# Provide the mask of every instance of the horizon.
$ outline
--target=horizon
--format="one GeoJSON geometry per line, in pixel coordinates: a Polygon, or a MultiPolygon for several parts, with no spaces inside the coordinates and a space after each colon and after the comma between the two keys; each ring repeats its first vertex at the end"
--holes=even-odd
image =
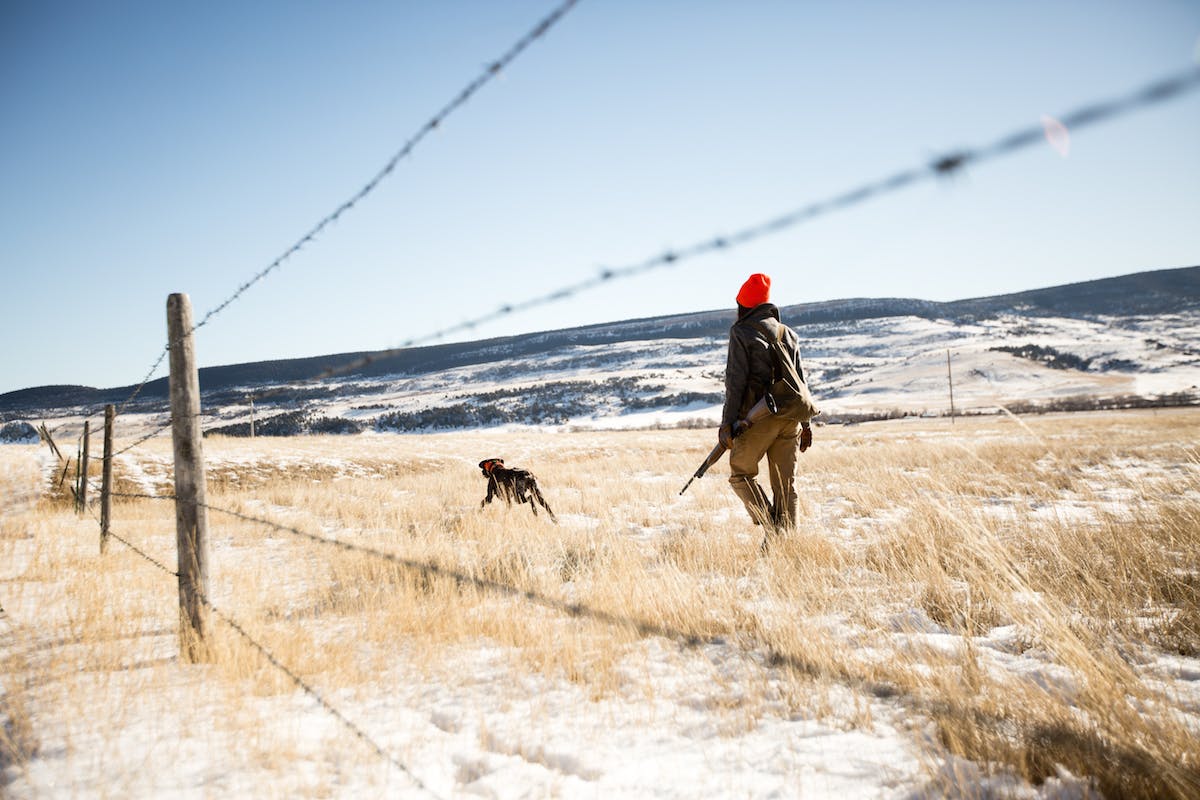
{"type": "MultiPolygon", "coordinates": [[[[387,354],[392,357],[406,351],[458,346],[481,345],[499,341],[557,333],[565,333],[586,328],[601,327],[651,321],[667,317],[686,317],[722,313],[727,311],[732,315],[734,310],[716,308],[643,317],[622,318],[566,328],[556,328],[437,343],[416,345],[398,350],[356,350],[293,356],[285,358],[211,364],[199,368],[201,372],[223,369],[268,364],[327,359],[331,361],[353,356],[387,354]]],[[[989,300],[1012,295],[1018,295],[1132,278],[1136,276],[1190,270],[1200,270],[1200,265],[1145,270],[1121,275],[1062,284],[1034,287],[1020,291],[994,295],[958,298],[942,301],[934,301],[916,297],[876,296],[845,297],[806,303],[787,303],[775,304],[782,309],[808,305],[833,305],[861,300],[885,301],[889,300],[926,302],[944,305],[965,302],[989,300]]],[[[132,383],[110,386],[92,386],[84,384],[51,384],[22,387],[0,393],[0,399],[19,393],[59,388],[104,391],[126,390],[138,384],[132,383]]],[[[302,382],[323,379],[320,374],[308,379],[288,380],[284,383],[302,382]]],[[[146,382],[146,385],[167,379],[166,374],[146,382]]],[[[797,328],[803,342],[803,324],[797,328]]]]}

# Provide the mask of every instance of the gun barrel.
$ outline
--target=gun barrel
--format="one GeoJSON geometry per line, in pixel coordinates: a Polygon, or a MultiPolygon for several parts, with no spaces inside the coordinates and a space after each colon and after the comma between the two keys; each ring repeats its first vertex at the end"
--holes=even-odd
{"type": "Polygon", "coordinates": [[[707,470],[721,458],[727,449],[724,445],[720,443],[714,447],[694,474],[688,481],[680,492],[681,496],[695,479],[703,477],[707,470]]]}

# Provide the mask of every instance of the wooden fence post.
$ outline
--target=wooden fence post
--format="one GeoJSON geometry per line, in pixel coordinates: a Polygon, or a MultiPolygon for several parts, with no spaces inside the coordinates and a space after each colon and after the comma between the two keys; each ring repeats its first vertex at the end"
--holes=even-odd
{"type": "Polygon", "coordinates": [[[52,453],[58,458],[60,462],[64,460],[64,457],[53,440],[51,434],[44,421],[43,421],[39,429],[39,433],[43,439],[48,445],[52,453]]]}
{"type": "Polygon", "coordinates": [[[100,516],[101,524],[100,553],[104,554],[107,547],[110,528],[111,510],[113,433],[115,413],[115,406],[109,403],[105,408],[104,433],[104,448],[101,499],[101,512],[100,516]]]}
{"type": "Polygon", "coordinates": [[[84,426],[79,464],[79,479],[77,497],[77,512],[82,514],[86,512],[88,480],[90,437],[90,421],[85,420],[84,426]]]}
{"type": "Polygon", "coordinates": [[[167,302],[169,362],[169,389],[173,439],[178,578],[181,623],[180,636],[181,655],[192,663],[210,660],[210,652],[205,641],[209,623],[207,600],[209,590],[206,483],[199,418],[200,400],[197,365],[195,360],[191,304],[187,294],[178,293],[169,295],[167,302]]]}

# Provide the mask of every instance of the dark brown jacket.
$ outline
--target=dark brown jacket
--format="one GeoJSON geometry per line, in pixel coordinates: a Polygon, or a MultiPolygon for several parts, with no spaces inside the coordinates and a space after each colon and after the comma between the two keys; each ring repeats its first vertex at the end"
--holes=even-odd
{"type": "Polygon", "coordinates": [[[765,303],[752,309],[731,327],[725,379],[726,392],[721,422],[722,426],[732,426],[734,422],[742,418],[780,376],[775,373],[775,366],[768,340],[755,324],[764,324],[773,334],[778,326],[784,329],[783,341],[786,349],[794,354],[797,373],[802,381],[806,380],[801,364],[798,334],[780,322],[779,311],[775,304],[765,303]]]}

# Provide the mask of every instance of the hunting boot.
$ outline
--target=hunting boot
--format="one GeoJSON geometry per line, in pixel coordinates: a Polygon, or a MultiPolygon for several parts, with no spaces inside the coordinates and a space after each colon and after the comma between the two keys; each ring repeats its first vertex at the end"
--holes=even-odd
{"type": "Polygon", "coordinates": [[[740,480],[735,481],[731,480],[731,486],[743,503],[754,525],[763,525],[770,529],[774,527],[772,517],[771,504],[763,488],[752,478],[743,476],[740,480]]]}

